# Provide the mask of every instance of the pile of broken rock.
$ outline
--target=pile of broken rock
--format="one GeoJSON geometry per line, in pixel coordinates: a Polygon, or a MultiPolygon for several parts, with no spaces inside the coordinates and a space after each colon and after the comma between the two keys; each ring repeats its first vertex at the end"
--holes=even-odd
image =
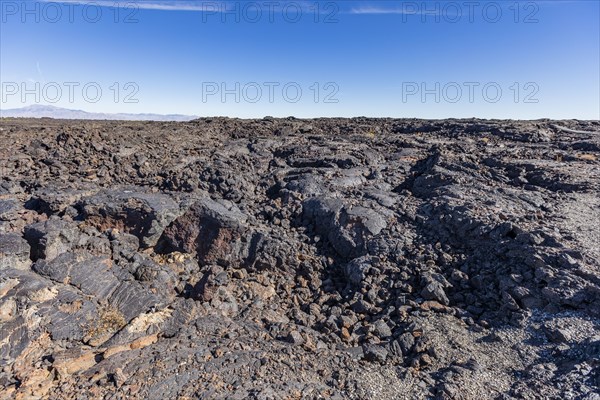
{"type": "Polygon", "coordinates": [[[562,121],[521,122],[466,120],[429,121],[378,119],[285,119],[241,120],[216,118],[182,123],[3,120],[0,130],[0,385],[3,398],[150,398],[292,399],[297,398],[377,399],[416,398],[465,399],[554,398],[600,399],[600,142],[600,122],[562,121]]]}

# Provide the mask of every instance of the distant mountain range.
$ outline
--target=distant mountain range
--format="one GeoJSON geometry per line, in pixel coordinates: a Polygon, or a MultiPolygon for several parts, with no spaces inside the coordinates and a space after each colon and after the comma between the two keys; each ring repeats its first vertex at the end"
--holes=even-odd
{"type": "Polygon", "coordinates": [[[176,114],[160,115],[162,114],[153,114],[99,113],[88,112],[81,110],[75,110],[46,105],[32,105],[23,108],[0,110],[0,117],[5,118],[42,118],[65,119],[100,120],[123,120],[146,121],[189,121],[198,118],[197,116],[192,116],[176,114]]]}

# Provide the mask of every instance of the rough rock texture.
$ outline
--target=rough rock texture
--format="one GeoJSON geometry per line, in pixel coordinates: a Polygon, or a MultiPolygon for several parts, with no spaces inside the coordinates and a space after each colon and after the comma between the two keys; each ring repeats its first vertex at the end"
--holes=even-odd
{"type": "Polygon", "coordinates": [[[130,398],[327,399],[511,399],[554,398],[599,400],[600,384],[600,121],[528,121],[345,119],[281,119],[243,120],[215,118],[182,123],[0,120],[0,397],[14,399],[130,398]]]}

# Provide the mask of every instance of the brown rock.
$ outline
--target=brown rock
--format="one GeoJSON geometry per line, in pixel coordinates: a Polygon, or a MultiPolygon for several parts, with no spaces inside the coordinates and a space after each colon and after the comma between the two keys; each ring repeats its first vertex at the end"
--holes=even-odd
{"type": "Polygon", "coordinates": [[[421,304],[420,306],[421,310],[426,311],[446,312],[448,309],[448,307],[436,301],[430,300],[431,301],[426,301],[421,304]]]}

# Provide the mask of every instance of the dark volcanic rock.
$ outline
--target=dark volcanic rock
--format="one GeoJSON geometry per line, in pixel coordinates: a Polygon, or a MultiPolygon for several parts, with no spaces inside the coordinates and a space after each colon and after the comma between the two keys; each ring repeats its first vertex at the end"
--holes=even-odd
{"type": "Polygon", "coordinates": [[[193,204],[186,213],[175,220],[163,233],[158,248],[164,252],[180,251],[196,255],[201,262],[208,263],[226,263],[239,258],[239,251],[235,251],[245,231],[246,216],[232,203],[219,202],[209,199],[202,199],[193,204]]]}
{"type": "Polygon", "coordinates": [[[15,200],[8,199],[6,200],[0,199],[0,221],[15,221],[18,217],[18,211],[22,208],[19,203],[15,200]]]}
{"type": "Polygon", "coordinates": [[[57,282],[68,284],[73,286],[80,290],[83,294],[103,299],[107,299],[115,290],[119,285],[119,279],[111,272],[112,262],[110,259],[99,257],[88,257],[71,253],[64,253],[59,256],[49,261],[45,260],[40,260],[33,265],[33,270],[41,275],[49,278],[57,282]]]}
{"type": "Polygon", "coordinates": [[[31,250],[27,241],[20,236],[15,234],[0,234],[0,269],[6,268],[27,269],[31,266],[30,252],[31,250]]]}
{"type": "Polygon", "coordinates": [[[380,260],[376,257],[370,256],[364,256],[355,259],[350,262],[344,266],[344,272],[347,279],[351,284],[359,286],[373,267],[373,264],[377,264],[380,260]]]}
{"type": "Polygon", "coordinates": [[[157,243],[165,228],[181,214],[179,205],[169,196],[158,194],[138,192],[136,188],[107,191],[82,199],[78,206],[82,210],[83,216],[87,223],[91,224],[101,231],[115,229],[136,235],[144,247],[153,247],[157,243]]]}
{"type": "Polygon", "coordinates": [[[308,224],[311,224],[316,232],[327,237],[332,246],[341,257],[350,258],[360,256],[366,252],[366,243],[369,238],[378,234],[387,226],[385,218],[373,210],[363,207],[346,207],[342,200],[327,198],[312,198],[303,202],[304,217],[308,224]]]}
{"type": "Polygon", "coordinates": [[[600,389],[598,362],[600,319],[600,176],[599,171],[600,125],[598,121],[401,120],[360,118],[299,120],[267,118],[259,120],[208,118],[185,123],[34,120],[2,119],[0,156],[0,397],[20,399],[122,398],[397,399],[593,398],[600,389]]]}
{"type": "Polygon", "coordinates": [[[31,246],[31,256],[32,260],[44,259],[51,260],[71,250],[76,246],[80,233],[76,225],[70,222],[55,218],[44,222],[41,222],[30,225],[25,228],[24,236],[31,246]]]}

